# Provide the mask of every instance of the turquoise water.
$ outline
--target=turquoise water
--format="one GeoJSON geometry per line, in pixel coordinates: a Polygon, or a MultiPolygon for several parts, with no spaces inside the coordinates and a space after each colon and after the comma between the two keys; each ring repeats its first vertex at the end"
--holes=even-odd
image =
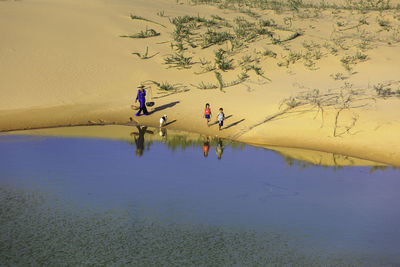
{"type": "Polygon", "coordinates": [[[64,262],[71,264],[168,265],[258,265],[299,266],[342,265],[400,266],[400,208],[400,172],[393,168],[374,171],[373,167],[351,167],[335,168],[303,164],[290,166],[284,158],[272,151],[209,137],[209,154],[204,156],[205,137],[200,136],[196,142],[177,138],[169,142],[167,138],[161,141],[140,140],[139,135],[134,135],[129,142],[101,139],[28,136],[0,136],[0,175],[1,217],[0,262],[13,265],[31,263],[52,265],[64,262]]]}

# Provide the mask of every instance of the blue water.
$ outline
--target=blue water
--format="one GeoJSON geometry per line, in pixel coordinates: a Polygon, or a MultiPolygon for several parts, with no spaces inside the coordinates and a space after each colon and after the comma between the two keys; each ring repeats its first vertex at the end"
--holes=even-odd
{"type": "Polygon", "coordinates": [[[208,157],[204,156],[202,145],[190,145],[184,149],[179,148],[173,150],[162,142],[146,142],[141,156],[137,153],[135,143],[101,139],[15,136],[0,136],[0,185],[27,191],[38,191],[53,195],[63,202],[104,209],[120,209],[138,211],[146,217],[168,222],[186,223],[255,230],[261,232],[275,232],[294,235],[305,248],[321,248],[331,252],[346,252],[386,259],[391,264],[400,265],[400,172],[393,168],[371,172],[371,167],[358,167],[328,168],[320,166],[299,167],[287,165],[283,157],[272,151],[251,146],[231,147],[228,141],[222,140],[223,152],[219,160],[217,156],[215,142],[210,144],[208,157]]]}

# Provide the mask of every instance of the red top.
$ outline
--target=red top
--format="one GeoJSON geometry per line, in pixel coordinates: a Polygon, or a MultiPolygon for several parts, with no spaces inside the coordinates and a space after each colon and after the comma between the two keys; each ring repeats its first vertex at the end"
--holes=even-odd
{"type": "Polygon", "coordinates": [[[211,112],[210,108],[205,108],[205,115],[210,115],[211,113],[211,112]]]}
{"type": "Polygon", "coordinates": [[[208,153],[209,151],[209,145],[204,145],[203,148],[203,152],[208,153]]]}

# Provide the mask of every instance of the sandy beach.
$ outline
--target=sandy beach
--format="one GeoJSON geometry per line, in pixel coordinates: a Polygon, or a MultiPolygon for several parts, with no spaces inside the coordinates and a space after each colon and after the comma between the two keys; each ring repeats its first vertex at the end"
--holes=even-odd
{"type": "Polygon", "coordinates": [[[353,5],[332,1],[324,6],[311,2],[292,6],[285,2],[280,6],[239,6],[233,1],[217,1],[207,4],[193,1],[95,0],[33,0],[11,1],[0,1],[0,33],[3,37],[0,43],[0,132],[19,130],[62,126],[130,123],[130,118],[141,124],[158,127],[160,116],[168,115],[168,128],[221,137],[262,146],[274,146],[313,150],[345,155],[400,167],[400,2],[392,1],[389,5],[354,2],[353,5]],[[154,106],[149,108],[150,115],[136,117],[132,109],[139,84],[147,85],[147,100],[156,102],[154,106]],[[219,131],[216,123],[208,127],[203,116],[205,103],[210,103],[214,122],[219,108],[223,106],[226,118],[223,129],[219,131]]]}

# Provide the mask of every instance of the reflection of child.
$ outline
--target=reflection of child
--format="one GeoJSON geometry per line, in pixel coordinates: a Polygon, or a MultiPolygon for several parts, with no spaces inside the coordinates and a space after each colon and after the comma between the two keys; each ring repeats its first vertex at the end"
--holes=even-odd
{"type": "Polygon", "coordinates": [[[209,122],[211,117],[211,111],[209,103],[208,102],[205,106],[204,118],[206,119],[207,126],[209,126],[209,122]]]}
{"type": "Polygon", "coordinates": [[[222,125],[223,127],[223,123],[225,116],[223,110],[223,108],[221,108],[220,107],[219,112],[217,116],[219,125],[219,130],[221,130],[222,125]]]}
{"type": "Polygon", "coordinates": [[[216,149],[217,158],[220,160],[221,159],[224,148],[222,141],[220,138],[218,138],[217,143],[215,146],[215,151],[216,149]]]}
{"type": "Polygon", "coordinates": [[[209,141],[209,137],[208,136],[204,142],[203,147],[204,158],[205,157],[209,156],[208,155],[210,145],[209,141]]]}

